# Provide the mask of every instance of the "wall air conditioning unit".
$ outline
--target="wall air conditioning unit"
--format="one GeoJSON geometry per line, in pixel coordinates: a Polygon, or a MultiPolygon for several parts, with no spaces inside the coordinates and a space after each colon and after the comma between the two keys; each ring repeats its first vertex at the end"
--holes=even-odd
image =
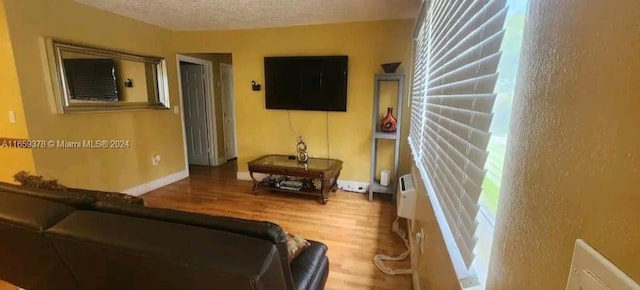
{"type": "MultiPolygon", "coordinates": [[[[397,215],[407,219],[408,237],[404,239],[406,244],[408,241],[409,252],[411,265],[411,269],[413,289],[420,289],[419,276],[418,272],[419,266],[419,257],[422,251],[423,233],[421,229],[413,238],[416,201],[416,189],[413,176],[412,174],[406,174],[399,178],[398,188],[396,196],[397,208],[397,215]]],[[[402,233],[401,236],[405,236],[402,233]]]]}
{"type": "Polygon", "coordinates": [[[414,183],[413,179],[412,174],[407,174],[399,177],[398,191],[396,195],[397,209],[397,215],[406,219],[413,220],[415,215],[415,208],[416,196],[414,183]]]}

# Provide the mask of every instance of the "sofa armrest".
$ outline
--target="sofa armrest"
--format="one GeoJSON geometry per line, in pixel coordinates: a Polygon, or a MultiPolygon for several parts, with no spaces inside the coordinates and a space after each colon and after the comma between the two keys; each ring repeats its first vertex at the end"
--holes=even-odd
{"type": "Polygon", "coordinates": [[[312,290],[323,289],[328,276],[329,268],[328,259],[326,255],[327,250],[327,246],[322,243],[309,240],[310,246],[304,250],[301,254],[292,261],[291,266],[292,275],[296,290],[312,290]]]}

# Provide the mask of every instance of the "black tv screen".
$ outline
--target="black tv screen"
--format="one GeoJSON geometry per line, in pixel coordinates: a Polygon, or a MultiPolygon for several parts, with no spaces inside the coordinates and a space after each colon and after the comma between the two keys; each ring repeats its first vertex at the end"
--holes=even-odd
{"type": "Polygon", "coordinates": [[[303,56],[299,57],[265,57],[265,85],[266,109],[306,110],[329,111],[346,111],[347,105],[347,78],[348,56],[303,56]]]}

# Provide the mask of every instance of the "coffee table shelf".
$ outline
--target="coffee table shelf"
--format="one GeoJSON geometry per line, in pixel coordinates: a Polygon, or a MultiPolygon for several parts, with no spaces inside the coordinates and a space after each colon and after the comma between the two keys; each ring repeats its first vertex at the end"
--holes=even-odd
{"type": "Polygon", "coordinates": [[[320,194],[320,190],[308,189],[292,190],[275,187],[273,186],[259,185],[259,188],[262,188],[267,189],[274,192],[293,193],[307,195],[312,195],[317,196],[320,194]]]}

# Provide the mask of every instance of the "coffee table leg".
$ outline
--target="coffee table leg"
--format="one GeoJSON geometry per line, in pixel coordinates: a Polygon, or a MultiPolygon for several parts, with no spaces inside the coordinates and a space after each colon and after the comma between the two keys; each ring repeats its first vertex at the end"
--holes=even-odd
{"type": "Polygon", "coordinates": [[[324,205],[326,205],[328,201],[328,192],[325,193],[325,191],[328,191],[328,187],[327,187],[323,184],[322,188],[320,192],[321,195],[320,198],[319,202],[324,205]]]}
{"type": "Polygon", "coordinates": [[[334,179],[334,183],[331,188],[332,193],[333,192],[337,192],[338,188],[338,186],[337,181],[340,175],[340,171],[338,171],[338,172],[334,179]]]}
{"type": "Polygon", "coordinates": [[[250,176],[254,183],[253,188],[253,193],[256,194],[259,192],[260,192],[260,190],[258,186],[258,183],[254,176],[252,171],[250,171],[250,176]]]}
{"type": "Polygon", "coordinates": [[[330,178],[324,178],[323,177],[320,191],[321,195],[320,200],[319,202],[324,205],[326,205],[328,201],[329,193],[331,190],[332,189],[331,180],[330,178]]]}

